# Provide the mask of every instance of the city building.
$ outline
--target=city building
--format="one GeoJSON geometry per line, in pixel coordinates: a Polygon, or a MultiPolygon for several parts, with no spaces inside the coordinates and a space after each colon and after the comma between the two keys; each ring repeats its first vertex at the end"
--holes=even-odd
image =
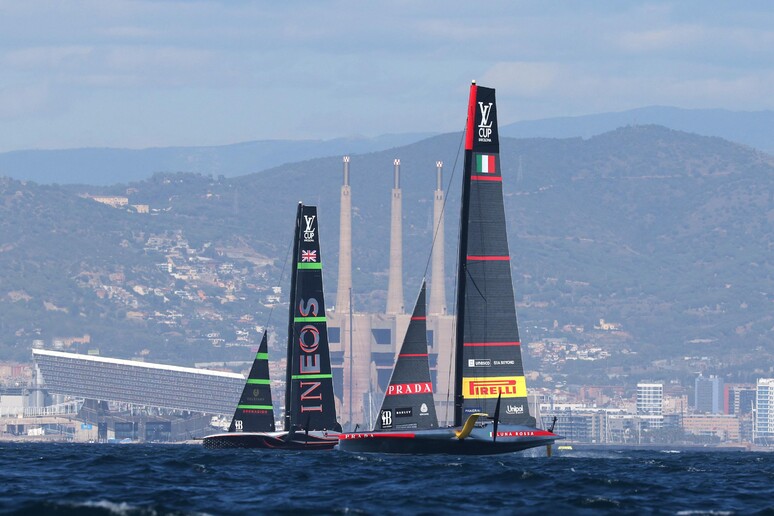
{"type": "Polygon", "coordinates": [[[726,384],[724,388],[724,414],[740,415],[751,414],[754,408],[756,392],[756,386],[749,384],[726,384]]]}
{"type": "Polygon", "coordinates": [[[664,403],[663,388],[663,384],[659,383],[638,383],[636,394],[636,414],[641,417],[647,428],[655,429],[663,427],[663,409],[664,403]]]}
{"type": "Polygon", "coordinates": [[[723,381],[718,377],[713,375],[705,378],[702,374],[695,379],[695,412],[703,414],[719,414],[723,413],[723,381]]]}
{"type": "Polygon", "coordinates": [[[753,429],[753,439],[754,443],[767,446],[774,446],[774,378],[758,379],[756,386],[756,398],[753,429]]]}
{"type": "Polygon", "coordinates": [[[688,434],[717,438],[722,442],[739,442],[741,439],[741,427],[739,418],[734,415],[716,414],[693,414],[683,416],[682,420],[683,430],[688,434]]]}
{"type": "Polygon", "coordinates": [[[3,395],[0,422],[3,432],[13,435],[29,435],[44,436],[54,429],[59,433],[58,438],[70,440],[100,440],[121,439],[153,441],[183,440],[210,434],[212,418],[231,418],[245,383],[244,377],[240,374],[103,357],[35,348],[33,352],[33,383],[22,396],[9,400],[3,395]]]}

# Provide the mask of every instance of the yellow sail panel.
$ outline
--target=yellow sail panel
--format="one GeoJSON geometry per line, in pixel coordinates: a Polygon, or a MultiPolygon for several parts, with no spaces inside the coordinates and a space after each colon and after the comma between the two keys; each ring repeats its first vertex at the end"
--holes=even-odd
{"type": "Polygon", "coordinates": [[[527,397],[527,392],[525,378],[524,376],[506,376],[502,377],[463,377],[463,394],[466,399],[475,398],[486,398],[488,399],[501,397],[504,398],[510,398],[527,397]]]}

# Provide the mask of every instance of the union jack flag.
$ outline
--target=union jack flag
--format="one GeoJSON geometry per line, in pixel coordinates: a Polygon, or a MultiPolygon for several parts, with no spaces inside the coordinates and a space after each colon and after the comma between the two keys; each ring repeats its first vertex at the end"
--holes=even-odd
{"type": "Polygon", "coordinates": [[[302,250],[301,255],[301,261],[304,262],[317,262],[317,251],[315,250],[308,251],[306,250],[302,250]]]}

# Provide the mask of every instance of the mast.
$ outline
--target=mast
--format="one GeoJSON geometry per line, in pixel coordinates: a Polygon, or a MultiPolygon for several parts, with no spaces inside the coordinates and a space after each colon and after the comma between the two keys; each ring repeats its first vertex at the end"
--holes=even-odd
{"type": "Polygon", "coordinates": [[[454,381],[454,426],[460,426],[463,422],[463,401],[462,382],[464,338],[465,302],[468,235],[468,228],[470,189],[470,180],[472,165],[473,127],[475,120],[475,105],[477,90],[476,82],[474,80],[470,89],[466,126],[462,192],[458,253],[457,290],[456,308],[457,314],[455,348],[454,381]]]}
{"type": "Polygon", "coordinates": [[[352,426],[353,413],[352,409],[353,381],[353,337],[352,339],[353,334],[352,289],[349,287],[349,304],[348,308],[349,314],[349,354],[350,358],[349,377],[349,401],[350,399],[349,408],[349,425],[352,426]]]}
{"type": "Polygon", "coordinates": [[[287,342],[287,351],[286,374],[284,430],[291,431],[291,416],[292,382],[293,344],[295,340],[294,335],[294,313],[296,301],[296,277],[298,262],[298,255],[303,204],[299,201],[294,231],[293,255],[292,259],[291,274],[290,296],[289,301],[289,316],[287,342]]]}

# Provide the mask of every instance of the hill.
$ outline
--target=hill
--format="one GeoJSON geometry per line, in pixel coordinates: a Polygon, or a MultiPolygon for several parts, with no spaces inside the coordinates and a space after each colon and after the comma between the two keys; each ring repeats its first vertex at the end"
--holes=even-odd
{"type": "Polygon", "coordinates": [[[171,147],[140,149],[92,148],[56,150],[25,150],[0,153],[0,175],[47,184],[73,184],[108,185],[148,179],[155,172],[190,172],[216,176],[221,175],[229,177],[249,174],[290,162],[340,154],[347,152],[362,153],[387,149],[426,138],[427,134],[407,133],[398,135],[384,135],[373,138],[341,138],[330,140],[270,140],[246,142],[228,145],[201,147],[171,147]]]}
{"type": "MultiPolygon", "coordinates": [[[[0,153],[0,175],[47,184],[83,184],[104,186],[147,179],[155,173],[191,172],[214,176],[237,177],[294,162],[344,154],[365,154],[408,145],[427,138],[429,134],[405,133],[366,138],[340,138],[328,140],[275,140],[246,142],[229,145],[201,147],[174,147],[139,149],[93,148],[57,150],[25,150],[0,153]]],[[[738,112],[716,109],[683,109],[671,107],[651,106],[620,112],[515,122],[501,127],[501,136],[520,138],[589,138],[621,127],[652,124],[702,135],[719,137],[774,154],[774,111],[738,112]]]]}
{"type": "Polygon", "coordinates": [[[582,137],[587,138],[622,127],[637,125],[659,125],[673,129],[708,136],[714,136],[741,143],[774,155],[774,111],[741,112],[718,109],[686,109],[664,106],[650,106],[618,112],[602,113],[571,117],[560,117],[536,120],[522,121],[506,125],[501,128],[501,135],[519,138],[543,137],[556,138],[582,137]]]}
{"type": "MultiPolygon", "coordinates": [[[[654,126],[631,126],[586,139],[503,139],[501,157],[517,303],[525,342],[550,339],[587,340],[600,319],[614,322],[619,331],[596,333],[592,340],[618,353],[622,365],[686,356],[721,356],[726,361],[768,361],[774,351],[774,277],[772,273],[774,166],[771,157],[738,144],[654,126]]],[[[107,187],[46,186],[5,179],[0,187],[0,332],[2,357],[27,357],[32,340],[89,334],[93,346],[112,356],[142,355],[173,362],[245,357],[239,346],[257,344],[259,326],[264,325],[273,304],[273,286],[285,286],[288,278],[281,276],[290,241],[296,201],[318,204],[328,305],[335,299],[341,157],[286,164],[257,174],[216,178],[195,174],[156,174],[149,180],[107,187]],[[128,205],[115,209],[81,195],[126,196],[128,205]]],[[[447,292],[452,293],[459,192],[459,134],[445,134],[395,149],[351,157],[355,306],[361,310],[381,310],[386,296],[392,159],[401,157],[404,200],[404,285],[410,298],[426,269],[432,230],[432,203],[436,159],[445,161],[445,179],[450,185],[447,210],[447,292]]],[[[278,307],[272,319],[280,343],[285,309],[278,307]]]]}

